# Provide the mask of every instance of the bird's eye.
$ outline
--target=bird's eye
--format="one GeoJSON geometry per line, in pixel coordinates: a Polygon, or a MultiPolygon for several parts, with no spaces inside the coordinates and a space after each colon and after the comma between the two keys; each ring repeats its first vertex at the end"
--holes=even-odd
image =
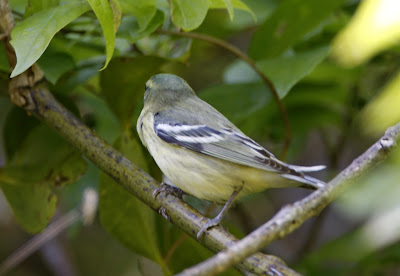
{"type": "Polygon", "coordinates": [[[150,88],[149,87],[146,83],[145,87],[145,91],[146,91],[150,88]]]}

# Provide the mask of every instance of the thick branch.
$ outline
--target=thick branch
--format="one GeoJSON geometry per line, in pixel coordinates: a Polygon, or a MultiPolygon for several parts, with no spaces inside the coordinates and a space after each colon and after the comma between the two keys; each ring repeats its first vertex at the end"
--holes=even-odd
{"type": "Polygon", "coordinates": [[[183,271],[180,275],[215,275],[225,270],[236,263],[264,247],[274,240],[284,237],[296,229],[309,218],[318,214],[346,187],[350,185],[354,179],[361,175],[387,157],[388,153],[395,147],[396,141],[400,140],[400,123],[388,129],[383,137],[369,148],[366,152],[353,161],[350,165],[331,181],[327,184],[325,188],[316,191],[305,198],[290,205],[283,207],[272,219],[232,246],[209,259],[193,267],[183,271]]]}
{"type": "Polygon", "coordinates": [[[158,30],[159,33],[164,34],[175,36],[189,37],[190,38],[201,40],[208,42],[223,48],[232,53],[245,62],[255,71],[269,89],[279,109],[285,128],[285,141],[281,155],[281,159],[285,159],[285,157],[291,141],[291,128],[287,112],[285,106],[281,100],[275,87],[270,79],[259,69],[254,61],[247,55],[235,46],[225,41],[212,36],[207,35],[193,32],[176,32],[164,30],[160,29],[162,30],[158,30]]]}

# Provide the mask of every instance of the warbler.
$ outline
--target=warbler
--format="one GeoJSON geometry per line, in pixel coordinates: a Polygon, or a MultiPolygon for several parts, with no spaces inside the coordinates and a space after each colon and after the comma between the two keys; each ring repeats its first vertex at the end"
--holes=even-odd
{"type": "Polygon", "coordinates": [[[209,221],[198,233],[198,239],[209,228],[220,223],[224,215],[234,200],[245,195],[262,191],[269,188],[278,188],[300,186],[315,189],[323,187],[325,183],[303,173],[317,171],[325,168],[325,166],[318,166],[306,167],[287,164],[277,159],[274,155],[247,136],[225,117],[209,104],[197,97],[195,93],[185,80],[175,75],[169,74],[159,74],[152,77],[147,81],[144,97],[144,106],[137,123],[137,130],[142,143],[148,150],[163,173],[175,186],[184,192],[198,198],[225,205],[221,212],[214,219],[209,221]]]}

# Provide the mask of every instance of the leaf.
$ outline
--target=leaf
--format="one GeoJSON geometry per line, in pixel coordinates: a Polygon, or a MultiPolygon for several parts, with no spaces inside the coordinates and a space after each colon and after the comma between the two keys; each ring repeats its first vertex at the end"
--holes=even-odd
{"type": "Polygon", "coordinates": [[[400,70],[373,100],[362,110],[359,122],[363,129],[366,134],[377,137],[383,134],[387,128],[399,122],[400,118],[400,112],[399,108],[400,100],[400,70]]]}
{"type": "Polygon", "coordinates": [[[112,10],[113,14],[114,30],[114,34],[117,32],[121,22],[122,17],[122,13],[120,5],[118,1],[119,0],[111,0],[110,2],[110,6],[112,10]]]}
{"type": "Polygon", "coordinates": [[[338,34],[333,43],[332,48],[332,56],[343,66],[349,67],[358,65],[380,51],[397,43],[400,39],[400,17],[398,16],[399,4],[398,0],[389,0],[383,1],[367,0],[361,2],[355,15],[345,29],[338,34]]]}
{"type": "Polygon", "coordinates": [[[62,75],[68,71],[72,70],[74,68],[75,64],[71,56],[63,52],[46,51],[41,57],[38,61],[39,66],[43,71],[47,80],[53,84],[55,84],[62,75]]]}
{"type": "MultiPolygon", "coordinates": [[[[105,69],[112,57],[114,51],[115,43],[115,34],[120,22],[120,18],[114,22],[114,12],[108,0],[87,0],[89,3],[99,21],[102,28],[106,45],[106,54],[107,56],[105,64],[101,70],[105,69]]],[[[118,16],[116,13],[116,17],[118,16]]],[[[116,5],[113,6],[116,7],[116,5]]]]}
{"type": "Polygon", "coordinates": [[[172,9],[171,14],[172,12],[172,19],[174,23],[178,28],[182,28],[183,30],[188,31],[195,29],[201,25],[204,20],[208,10],[209,4],[208,0],[199,0],[195,1],[189,0],[171,0],[172,9]]]}
{"type": "Polygon", "coordinates": [[[7,115],[3,131],[5,149],[9,160],[13,159],[14,155],[18,150],[24,140],[31,130],[39,124],[39,122],[36,118],[27,115],[25,111],[17,107],[13,107],[7,115]]]}
{"type": "Polygon", "coordinates": [[[258,60],[277,56],[283,53],[297,42],[301,40],[304,36],[320,25],[323,20],[332,14],[332,12],[342,4],[345,0],[318,1],[320,0],[288,0],[282,2],[272,15],[266,19],[254,34],[249,47],[249,54],[253,59],[258,60]]]}
{"type": "Polygon", "coordinates": [[[23,21],[14,28],[11,34],[12,38],[10,42],[15,50],[17,58],[17,63],[10,77],[15,77],[23,72],[35,63],[43,53],[56,33],[65,26],[79,16],[90,9],[90,7],[87,3],[79,1],[74,1],[64,5],[42,11],[37,13],[23,21]]]}
{"type": "MultiPolygon", "coordinates": [[[[299,81],[313,71],[314,68],[325,59],[329,51],[328,46],[316,49],[291,56],[283,56],[271,59],[263,60],[257,62],[256,65],[273,83],[280,97],[281,98],[285,97],[290,89],[299,81]]],[[[228,83],[239,82],[252,82],[261,80],[258,76],[248,65],[241,61],[238,61],[229,67],[225,73],[225,79],[228,83]]]]}
{"type": "Polygon", "coordinates": [[[264,107],[270,101],[270,93],[262,83],[242,83],[240,84],[226,84],[212,87],[202,91],[199,93],[199,97],[209,103],[223,114],[234,123],[239,123],[253,113],[264,107]]]}
{"type": "Polygon", "coordinates": [[[234,6],[233,8],[232,0],[223,0],[223,1],[225,4],[229,14],[231,20],[233,20],[234,16],[234,6]]]}
{"type": "Polygon", "coordinates": [[[134,1],[126,0],[120,0],[120,2],[123,12],[127,12],[132,14],[137,18],[139,25],[139,30],[137,31],[141,32],[144,31],[152,20],[155,15],[157,11],[156,6],[156,1],[154,0],[138,0],[134,1]]]}
{"type": "Polygon", "coordinates": [[[46,227],[55,211],[57,202],[57,198],[51,191],[49,183],[46,181],[45,176],[42,171],[35,168],[20,167],[9,168],[5,167],[0,169],[0,186],[11,207],[16,218],[20,225],[29,233],[35,233],[39,232],[46,227]]]}
{"type": "Polygon", "coordinates": [[[25,16],[24,14],[25,18],[26,18],[36,13],[50,8],[55,7],[59,5],[59,0],[28,0],[28,5],[26,9],[25,16]]]}
{"type": "Polygon", "coordinates": [[[230,20],[233,20],[234,16],[234,9],[238,9],[243,10],[251,14],[255,22],[257,19],[256,15],[253,12],[246,4],[239,0],[210,0],[210,4],[209,8],[218,9],[227,8],[230,18],[230,20]]]}
{"type": "Polygon", "coordinates": [[[31,131],[20,145],[12,161],[8,162],[7,166],[0,170],[0,185],[18,221],[25,230],[31,233],[35,233],[41,231],[49,222],[56,208],[57,198],[53,191],[54,187],[60,187],[76,181],[86,170],[87,165],[79,153],[74,150],[71,146],[65,143],[62,139],[46,126],[40,125],[31,131]]]}
{"type": "Polygon", "coordinates": [[[115,59],[110,63],[108,68],[101,73],[100,83],[102,91],[101,92],[110,108],[119,120],[122,125],[130,124],[130,119],[135,108],[143,96],[143,92],[146,82],[150,77],[158,72],[160,67],[164,62],[162,58],[142,56],[134,58],[123,58],[115,59]]]}
{"type": "MultiPolygon", "coordinates": [[[[99,193],[100,195],[99,208],[101,221],[105,229],[118,240],[130,249],[135,252],[159,263],[162,263],[162,258],[157,243],[156,227],[155,226],[156,213],[146,205],[119,185],[109,177],[102,173],[100,179],[99,193]]],[[[141,147],[137,139],[133,134],[130,129],[123,131],[113,146],[133,162],[140,167],[146,170],[147,166],[141,147]]]]}
{"type": "Polygon", "coordinates": [[[132,16],[124,16],[122,20],[121,25],[118,32],[118,37],[122,37],[125,38],[132,44],[144,37],[154,32],[164,21],[165,16],[163,12],[157,10],[156,13],[145,29],[141,30],[141,28],[136,19],[132,16]]]}

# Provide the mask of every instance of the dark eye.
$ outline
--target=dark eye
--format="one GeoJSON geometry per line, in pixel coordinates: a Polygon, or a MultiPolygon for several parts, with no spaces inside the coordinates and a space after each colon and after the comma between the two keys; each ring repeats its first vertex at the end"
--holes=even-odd
{"type": "Polygon", "coordinates": [[[150,88],[149,87],[146,83],[145,87],[145,91],[146,91],[150,88]]]}

